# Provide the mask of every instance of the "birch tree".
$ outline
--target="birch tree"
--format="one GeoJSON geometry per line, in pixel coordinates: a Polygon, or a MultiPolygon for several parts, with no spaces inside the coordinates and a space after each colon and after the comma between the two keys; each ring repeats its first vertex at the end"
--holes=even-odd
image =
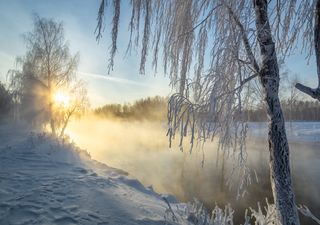
{"type": "MultiPolygon", "coordinates": [[[[170,145],[175,135],[179,137],[181,147],[185,138],[190,138],[191,151],[194,141],[218,138],[222,150],[238,152],[236,164],[243,166],[246,160],[245,141],[247,127],[243,113],[244,101],[244,87],[251,81],[257,79],[263,94],[269,120],[268,138],[269,160],[272,189],[278,219],[280,224],[299,224],[291,176],[289,153],[289,149],[284,120],[279,98],[279,65],[285,61],[286,57],[292,53],[302,36],[301,31],[310,27],[310,23],[313,13],[314,1],[279,0],[275,1],[259,0],[241,0],[237,1],[227,0],[210,1],[206,0],[175,0],[169,1],[163,0],[131,0],[132,15],[129,25],[130,37],[128,47],[129,54],[131,48],[140,48],[140,72],[145,73],[146,60],[150,60],[156,71],[160,62],[165,73],[170,75],[172,87],[177,92],[169,99],[168,122],[168,133],[170,145]]],[[[107,1],[102,0],[98,14],[97,39],[101,38],[104,24],[104,17],[106,5],[113,13],[111,36],[112,40],[108,69],[112,70],[114,66],[114,57],[117,50],[117,41],[121,8],[120,0],[107,1]]],[[[248,170],[244,169],[245,175],[248,170]]]]}
{"type": "Polygon", "coordinates": [[[68,85],[75,80],[75,73],[79,59],[79,54],[71,55],[68,44],[64,37],[64,33],[63,24],[50,19],[42,18],[35,16],[34,19],[34,30],[24,35],[27,49],[25,56],[17,58],[17,65],[23,67],[8,71],[10,86],[18,96],[18,100],[21,104],[21,97],[29,95],[31,92],[33,96],[43,95],[45,103],[35,102],[36,105],[41,106],[41,110],[45,110],[49,116],[50,125],[52,133],[56,136],[56,127],[53,109],[53,96],[55,91],[68,85]],[[32,90],[27,84],[31,82],[41,87],[43,93],[32,93],[37,90],[32,90]]]}
{"type": "Polygon", "coordinates": [[[52,20],[43,18],[36,16],[34,22],[34,30],[26,34],[25,37],[29,51],[26,56],[26,58],[30,57],[34,59],[34,75],[48,88],[48,102],[51,130],[54,135],[56,135],[56,130],[53,112],[53,97],[54,91],[62,87],[68,83],[74,78],[79,59],[78,54],[74,55],[71,55],[68,44],[64,37],[63,23],[58,23],[52,20]]]}

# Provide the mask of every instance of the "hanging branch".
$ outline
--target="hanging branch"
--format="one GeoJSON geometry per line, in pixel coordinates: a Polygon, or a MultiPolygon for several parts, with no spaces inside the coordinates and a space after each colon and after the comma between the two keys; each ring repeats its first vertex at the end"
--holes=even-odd
{"type": "Polygon", "coordinates": [[[246,52],[251,64],[252,64],[253,68],[254,68],[254,72],[258,73],[260,69],[250,46],[250,44],[243,25],[240,21],[238,17],[235,14],[229,5],[225,4],[230,14],[239,28],[241,32],[241,36],[244,46],[246,52]]]}
{"type": "Polygon", "coordinates": [[[105,0],[101,0],[101,2],[99,8],[97,19],[97,25],[94,33],[96,34],[96,39],[99,43],[100,38],[101,40],[103,29],[104,31],[104,16],[105,4],[105,0]]]}
{"type": "Polygon", "coordinates": [[[112,32],[112,44],[110,54],[108,69],[108,73],[110,73],[110,70],[113,70],[114,64],[114,59],[117,49],[117,41],[119,24],[120,14],[120,0],[115,0],[113,1],[114,9],[114,13],[113,20],[112,25],[113,23],[112,32]]]}

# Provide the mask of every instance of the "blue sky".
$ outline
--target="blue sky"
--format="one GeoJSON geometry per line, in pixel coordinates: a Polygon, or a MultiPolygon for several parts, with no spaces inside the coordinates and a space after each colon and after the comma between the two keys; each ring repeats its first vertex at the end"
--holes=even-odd
{"type": "Polygon", "coordinates": [[[95,38],[94,32],[96,25],[97,12],[99,7],[99,0],[53,0],[49,1],[39,0],[0,0],[0,80],[4,83],[8,69],[13,69],[16,56],[22,56],[25,52],[25,45],[23,41],[22,34],[32,30],[33,25],[32,14],[37,13],[41,17],[55,18],[58,21],[63,21],[65,30],[65,37],[69,42],[72,53],[80,51],[79,77],[87,81],[88,85],[90,101],[93,106],[114,102],[129,102],[142,97],[158,95],[167,96],[170,92],[169,83],[169,79],[161,74],[154,76],[154,72],[144,75],[139,75],[139,56],[133,51],[131,56],[124,59],[124,54],[126,47],[126,31],[128,26],[125,20],[120,24],[119,50],[116,56],[115,67],[114,71],[107,75],[107,69],[108,51],[110,44],[110,36],[108,32],[108,23],[103,37],[98,44],[95,38]]]}
{"type": "MultiPolygon", "coordinates": [[[[6,78],[6,74],[8,70],[14,67],[14,63],[16,56],[22,56],[25,52],[25,46],[21,35],[33,29],[32,13],[36,13],[43,17],[53,18],[64,23],[66,39],[70,41],[70,46],[72,53],[80,51],[80,62],[78,70],[78,75],[88,83],[89,95],[92,105],[97,106],[105,103],[118,102],[128,102],[142,97],[158,95],[167,96],[170,92],[169,83],[169,79],[160,73],[154,76],[154,72],[148,69],[145,75],[139,75],[139,56],[133,51],[133,55],[124,60],[124,54],[126,47],[129,33],[126,33],[128,26],[129,11],[122,11],[122,21],[120,25],[119,44],[119,50],[115,60],[115,70],[108,75],[107,71],[108,49],[110,45],[110,37],[109,32],[110,24],[107,23],[106,29],[103,37],[99,44],[96,42],[94,32],[96,25],[96,18],[100,0],[0,0],[0,80],[4,82],[6,78]]],[[[316,70],[313,58],[311,63],[308,67],[303,55],[297,54],[288,59],[286,67],[291,70],[293,74],[297,74],[301,82],[312,86],[316,86],[317,82],[316,70]]]]}

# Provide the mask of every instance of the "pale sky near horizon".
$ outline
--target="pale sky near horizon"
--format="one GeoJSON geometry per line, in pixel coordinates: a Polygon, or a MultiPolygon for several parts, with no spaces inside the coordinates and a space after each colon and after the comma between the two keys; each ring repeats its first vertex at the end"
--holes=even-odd
{"type": "MultiPolygon", "coordinates": [[[[169,78],[164,76],[160,71],[155,77],[154,72],[150,70],[150,65],[145,75],[139,75],[139,55],[134,52],[131,56],[124,59],[124,54],[126,47],[129,33],[127,33],[129,12],[123,11],[122,14],[118,44],[119,50],[116,56],[114,71],[107,75],[107,68],[108,52],[110,44],[109,24],[107,23],[103,37],[98,44],[95,38],[94,32],[96,25],[96,21],[100,0],[0,0],[0,80],[5,83],[7,71],[14,68],[15,57],[24,55],[26,49],[23,41],[22,34],[32,30],[33,26],[32,14],[36,13],[41,17],[53,18],[58,21],[63,21],[65,30],[65,37],[69,41],[71,52],[80,52],[80,61],[78,71],[78,75],[88,83],[88,91],[92,106],[102,105],[106,103],[125,102],[129,102],[144,97],[157,95],[166,96],[170,93],[169,82],[169,78]]],[[[315,62],[313,57],[308,67],[303,55],[296,54],[287,60],[286,67],[298,75],[299,79],[304,83],[316,87],[317,81],[315,62]]],[[[149,64],[152,62],[149,58],[149,64]]]]}
{"type": "MultiPolygon", "coordinates": [[[[124,59],[124,52],[127,42],[119,34],[119,50],[116,56],[114,71],[107,75],[108,52],[110,44],[110,36],[107,30],[108,25],[101,41],[98,43],[95,38],[94,31],[97,23],[96,20],[100,0],[50,0],[46,1],[42,0],[0,0],[0,80],[5,83],[7,70],[14,68],[15,57],[24,55],[26,50],[22,35],[23,34],[32,30],[33,26],[33,20],[32,16],[35,12],[41,17],[51,18],[64,23],[65,36],[69,43],[72,53],[80,52],[80,61],[78,69],[78,76],[87,81],[90,100],[92,106],[102,105],[107,103],[128,102],[144,97],[157,95],[166,96],[170,93],[169,83],[169,79],[160,73],[155,76],[152,70],[150,74],[142,75],[139,74],[139,56],[133,51],[131,56],[124,59]]],[[[123,27],[120,31],[126,35],[127,24],[119,24],[123,27]]]]}

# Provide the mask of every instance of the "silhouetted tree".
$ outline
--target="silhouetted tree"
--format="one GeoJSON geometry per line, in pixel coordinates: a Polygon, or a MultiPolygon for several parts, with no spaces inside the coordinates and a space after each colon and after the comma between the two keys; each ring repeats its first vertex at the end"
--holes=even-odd
{"type": "Polygon", "coordinates": [[[60,138],[64,136],[65,129],[66,129],[71,117],[76,116],[82,116],[88,108],[89,106],[89,100],[87,94],[87,90],[84,82],[82,81],[78,81],[70,84],[66,89],[66,93],[69,98],[68,100],[68,104],[66,106],[57,104],[55,104],[53,111],[55,115],[54,117],[56,122],[57,128],[57,130],[60,130],[59,134],[60,138]]]}
{"type": "Polygon", "coordinates": [[[24,102],[28,105],[27,101],[33,101],[36,105],[40,105],[40,109],[35,111],[35,108],[31,108],[31,112],[34,116],[38,110],[46,111],[46,113],[50,121],[51,130],[54,135],[56,134],[56,127],[53,112],[53,95],[57,90],[66,86],[75,79],[75,72],[77,68],[79,58],[79,54],[71,55],[68,44],[65,40],[64,33],[63,24],[50,19],[42,18],[35,16],[34,21],[34,27],[33,31],[26,34],[25,39],[27,48],[27,52],[25,56],[18,59],[18,63],[22,66],[22,70],[18,69],[9,71],[9,74],[11,82],[11,88],[20,96],[18,100],[24,108],[24,102]],[[39,96],[43,104],[39,103],[39,96]],[[38,87],[35,89],[30,87],[38,87]],[[37,89],[40,89],[38,93],[37,89]]]}
{"type": "Polygon", "coordinates": [[[2,82],[0,82],[0,120],[8,117],[10,113],[13,113],[13,97],[12,95],[2,82]]]}

